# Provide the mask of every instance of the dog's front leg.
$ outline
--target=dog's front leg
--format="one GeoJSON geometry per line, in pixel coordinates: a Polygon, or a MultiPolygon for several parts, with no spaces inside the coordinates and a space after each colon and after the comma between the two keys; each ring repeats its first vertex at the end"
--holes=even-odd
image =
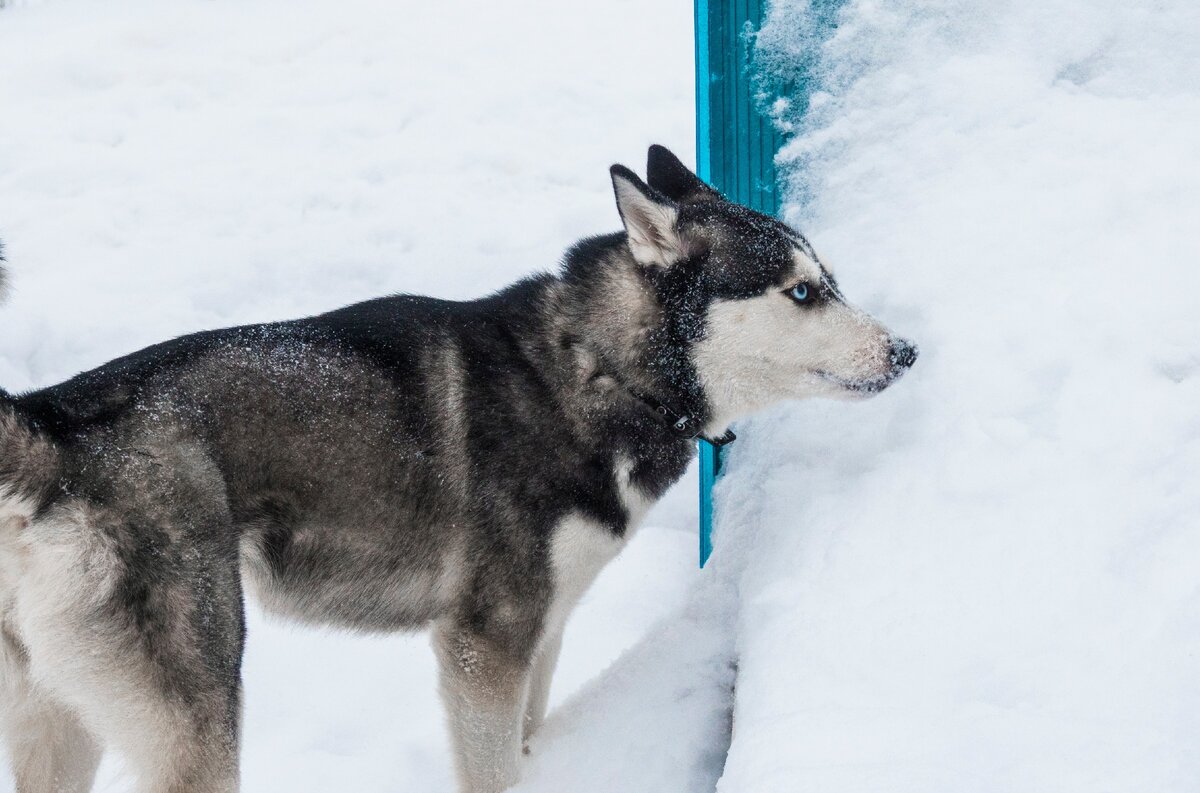
{"type": "Polygon", "coordinates": [[[516,655],[492,639],[457,625],[439,625],[435,628],[434,645],[439,659],[441,692],[446,707],[455,751],[457,772],[462,793],[499,793],[517,782],[522,743],[522,724],[529,687],[530,660],[516,655]]]}
{"type": "Polygon", "coordinates": [[[531,670],[530,691],[524,717],[523,734],[523,741],[526,745],[526,752],[528,742],[541,726],[544,721],[549,701],[549,696],[553,675],[561,648],[563,630],[559,628],[548,635],[543,641],[531,670]]]}

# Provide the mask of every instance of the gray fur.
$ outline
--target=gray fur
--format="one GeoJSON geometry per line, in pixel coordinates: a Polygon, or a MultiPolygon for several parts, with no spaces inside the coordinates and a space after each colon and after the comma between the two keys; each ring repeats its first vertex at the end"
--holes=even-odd
{"type": "Polygon", "coordinates": [[[710,384],[733,376],[770,385],[750,401],[879,391],[912,363],[900,342],[843,303],[828,274],[783,224],[723,201],[662,149],[651,150],[650,187],[624,168],[612,173],[627,232],[583,241],[570,252],[561,274],[535,277],[489,297],[461,304],[409,296],[385,298],[305,320],[208,332],[157,345],[47,389],[17,396],[0,392],[0,659],[10,755],[22,793],[88,789],[100,745],[125,753],[146,791],[223,792],[237,789],[244,584],[272,611],[306,622],[377,632],[432,628],[462,791],[490,793],[517,781],[522,743],[540,725],[565,619],[602,565],[619,552],[649,505],[684,472],[694,446],[658,412],[664,405],[715,432],[740,408],[710,384]],[[805,370],[751,371],[757,350],[722,374],[723,358],[756,343],[754,314],[804,317],[817,329],[846,327],[844,367],[827,355],[805,370]],[[795,306],[785,293],[808,269],[828,285],[822,305],[795,306]]]}

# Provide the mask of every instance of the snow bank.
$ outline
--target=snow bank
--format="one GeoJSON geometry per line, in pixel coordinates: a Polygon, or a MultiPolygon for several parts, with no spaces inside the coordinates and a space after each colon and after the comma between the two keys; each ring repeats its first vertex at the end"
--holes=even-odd
{"type": "MultiPolygon", "coordinates": [[[[790,216],[831,260],[847,293],[922,345],[922,359],[907,379],[872,403],[792,406],[746,424],[718,494],[717,555],[732,547],[750,548],[740,577],[739,664],[734,740],[719,791],[1172,791],[1195,790],[1200,770],[1200,347],[1200,145],[1200,17],[1194,3],[1175,0],[1146,4],[1095,1],[883,3],[863,1],[849,5],[817,68],[827,93],[814,101],[814,120],[781,156],[793,166],[790,216]]],[[[780,0],[766,42],[779,49],[801,0],[780,0]]]]}

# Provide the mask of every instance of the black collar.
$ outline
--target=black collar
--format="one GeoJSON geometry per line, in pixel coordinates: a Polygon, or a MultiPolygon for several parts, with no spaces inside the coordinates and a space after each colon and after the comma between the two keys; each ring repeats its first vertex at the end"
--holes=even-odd
{"type": "Polygon", "coordinates": [[[722,447],[736,440],[736,435],[728,428],[725,433],[715,439],[704,436],[701,431],[699,421],[692,416],[676,412],[665,404],[650,396],[630,389],[631,395],[645,404],[657,415],[670,425],[671,430],[681,438],[690,439],[701,439],[717,447],[722,447]]]}

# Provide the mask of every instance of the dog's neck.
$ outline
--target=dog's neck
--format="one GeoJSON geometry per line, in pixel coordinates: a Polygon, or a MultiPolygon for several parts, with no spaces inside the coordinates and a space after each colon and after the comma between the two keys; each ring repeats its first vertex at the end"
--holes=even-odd
{"type": "MultiPolygon", "coordinates": [[[[577,381],[590,397],[619,412],[644,412],[647,406],[635,404],[636,400],[664,405],[674,414],[691,416],[702,426],[708,419],[708,409],[685,343],[672,338],[668,310],[664,307],[643,265],[635,261],[622,234],[587,241],[569,253],[556,297],[565,319],[555,331],[563,347],[571,350],[577,381]]],[[[656,421],[669,423],[665,417],[657,416],[656,421]]]]}

